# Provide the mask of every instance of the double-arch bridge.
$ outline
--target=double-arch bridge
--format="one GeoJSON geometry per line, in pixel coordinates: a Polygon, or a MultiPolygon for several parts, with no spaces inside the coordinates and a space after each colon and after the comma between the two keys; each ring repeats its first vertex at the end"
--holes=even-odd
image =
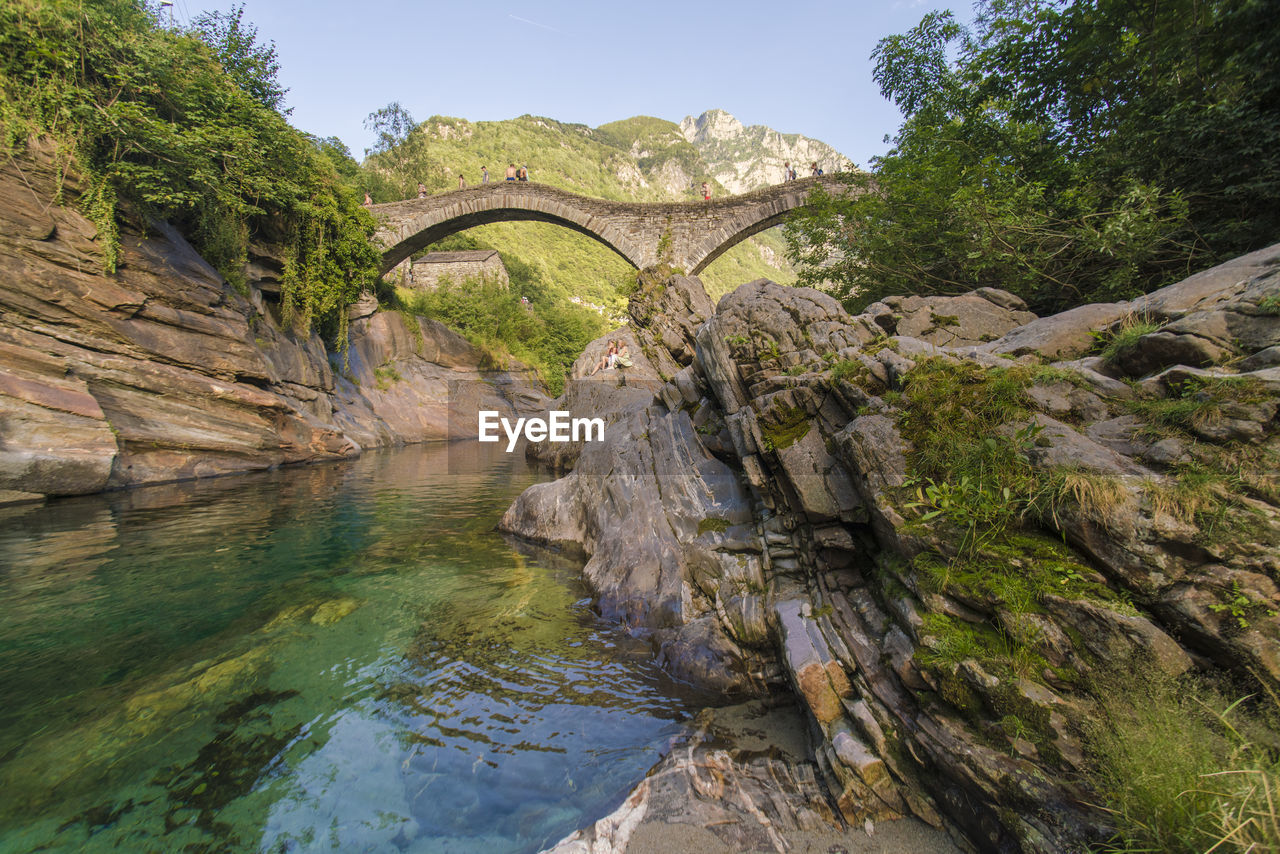
{"type": "Polygon", "coordinates": [[[501,182],[411,200],[375,205],[371,209],[381,224],[375,238],[385,247],[381,269],[385,274],[417,251],[449,235],[479,225],[504,221],[538,221],[554,223],[585,234],[611,248],[639,270],[664,262],[696,275],[728,249],[752,235],[782,222],[789,211],[805,204],[809,191],[819,184],[829,191],[839,192],[846,186],[833,175],[804,178],[740,195],[705,201],[673,203],[628,203],[591,198],[534,182],[501,182]]]}

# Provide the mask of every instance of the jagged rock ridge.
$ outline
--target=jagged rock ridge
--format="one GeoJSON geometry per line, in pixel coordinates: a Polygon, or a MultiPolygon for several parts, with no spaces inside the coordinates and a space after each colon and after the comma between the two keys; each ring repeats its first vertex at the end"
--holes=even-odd
{"type": "Polygon", "coordinates": [[[800,176],[809,175],[812,162],[828,173],[850,169],[853,164],[828,144],[797,134],[784,134],[762,125],[743,126],[734,116],[715,108],[696,117],[686,116],[678,126],[684,138],[695,146],[717,181],[732,193],[742,193],[781,182],[784,176],[784,163],[790,163],[800,176]]]}

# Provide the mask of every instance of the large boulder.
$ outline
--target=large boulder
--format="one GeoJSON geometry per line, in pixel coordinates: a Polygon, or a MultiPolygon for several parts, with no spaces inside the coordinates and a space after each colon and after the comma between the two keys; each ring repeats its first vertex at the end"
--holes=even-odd
{"type": "Polygon", "coordinates": [[[499,529],[550,545],[573,545],[589,556],[583,573],[597,595],[601,612],[652,638],[657,652],[674,674],[720,690],[745,692],[759,689],[766,677],[757,656],[734,641],[716,623],[717,610],[733,597],[757,594],[762,586],[759,551],[746,494],[735,473],[703,448],[688,413],[654,405],[626,416],[607,431],[604,441],[586,444],[573,471],[561,480],[532,486],[504,513],[499,529]]]}
{"type": "Polygon", "coordinates": [[[1280,371],[1266,354],[1276,352],[1279,250],[1256,254],[1133,302],[1084,307],[1048,318],[1030,318],[1014,297],[994,291],[939,299],[892,298],[853,318],[825,293],[756,280],[721,298],[716,314],[695,330],[692,360],[669,374],[651,402],[630,410],[611,426],[607,442],[587,446],[569,478],[532,488],[509,510],[503,527],[546,542],[578,543],[589,556],[586,573],[605,610],[652,634],[664,667],[719,687],[785,679],[801,702],[817,740],[817,760],[845,820],[860,822],[910,813],[934,824],[947,820],[981,850],[1039,852],[1086,849],[1111,835],[1110,819],[1083,780],[1094,701],[1087,676],[1134,660],[1173,676],[1210,664],[1280,689],[1280,463],[1280,371]],[[972,422],[958,440],[1009,454],[1003,470],[955,471],[956,477],[921,477],[922,458],[944,469],[965,459],[940,459],[927,425],[938,414],[972,422]],[[1161,325],[1157,336],[1105,361],[1089,352],[1136,316],[1161,325]],[[1135,384],[1118,381],[1128,358],[1145,358],[1154,375],[1135,384]],[[1030,493],[999,492],[1004,481],[1030,493]],[[984,529],[997,516],[1007,528],[984,529]],[[1000,518],[1002,501],[1017,512],[1000,518]]]}
{"type": "MultiPolygon", "coordinates": [[[[650,404],[663,382],[652,359],[629,327],[610,332],[591,342],[570,368],[563,395],[545,405],[548,410],[568,411],[573,418],[602,418],[608,427],[630,414],[650,404]],[[632,366],[609,368],[605,359],[609,346],[616,341],[626,345],[632,366]]],[[[554,442],[544,441],[529,443],[526,452],[528,457],[548,465],[559,471],[566,471],[575,464],[584,446],[584,441],[554,442]]]]}
{"type": "Polygon", "coordinates": [[[1007,292],[991,288],[983,288],[966,294],[952,297],[890,297],[869,306],[864,312],[890,335],[914,338],[939,346],[958,347],[992,341],[1012,330],[1037,319],[1021,299],[1007,292]]]}

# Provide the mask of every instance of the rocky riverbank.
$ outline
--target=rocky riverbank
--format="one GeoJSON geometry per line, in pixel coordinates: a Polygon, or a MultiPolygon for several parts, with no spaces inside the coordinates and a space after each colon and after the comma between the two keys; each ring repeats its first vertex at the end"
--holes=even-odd
{"type": "Polygon", "coordinates": [[[545,400],[528,370],[487,370],[482,355],[464,339],[436,322],[378,310],[372,298],[352,309],[347,357],[328,353],[319,337],[283,324],[277,302],[282,265],[267,246],[256,246],[249,268],[250,284],[244,295],[231,288],[174,230],[155,222],[122,229],[119,272],[104,275],[99,237],[89,219],[53,200],[79,196],[78,176],[58,173],[52,153],[35,143],[29,155],[8,159],[0,169],[0,495],[3,503],[352,456],[374,446],[447,438],[451,401],[456,413],[481,408],[526,412],[539,411],[545,400]]]}
{"type": "Polygon", "coordinates": [[[1132,302],[1090,306],[1038,319],[1010,294],[989,289],[951,298],[886,300],[853,318],[824,293],[755,281],[726,296],[711,314],[696,278],[646,279],[631,303],[640,352],[635,373],[589,375],[593,350],[577,363],[565,399],[613,419],[605,440],[557,461],[574,469],[559,481],[530,487],[508,511],[501,527],[535,541],[580,547],[602,610],[649,637],[664,665],[680,677],[747,696],[787,685],[801,701],[818,747],[817,762],[849,824],[909,815],[957,830],[979,851],[1076,851],[1109,837],[1112,820],[1090,782],[1090,722],[1098,715],[1098,678],[1120,667],[1151,675],[1231,674],[1251,690],[1280,688],[1280,438],[1280,252],[1280,245],[1233,261],[1132,302]],[[648,403],[632,387],[633,377],[658,387],[648,403]]]}

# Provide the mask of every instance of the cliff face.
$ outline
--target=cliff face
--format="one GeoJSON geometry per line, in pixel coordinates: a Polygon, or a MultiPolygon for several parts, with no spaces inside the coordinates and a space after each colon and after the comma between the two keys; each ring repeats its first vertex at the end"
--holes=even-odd
{"type": "MultiPolygon", "coordinates": [[[[1091,679],[1132,663],[1157,676],[1207,669],[1280,688],[1280,354],[1280,245],[1237,260],[1130,303],[1091,306],[1037,319],[1013,295],[990,289],[954,298],[887,300],[852,318],[826,294],[757,280],[727,295],[694,335],[692,351],[646,407],[628,406],[602,443],[587,445],[567,478],[529,488],[505,514],[502,528],[539,541],[579,543],[589,555],[586,571],[604,610],[651,637],[660,659],[678,675],[741,693],[784,684],[796,691],[819,738],[818,761],[851,822],[913,814],[936,825],[945,819],[983,851],[1075,851],[1107,838],[1111,821],[1082,777],[1098,700],[1091,679]],[[1113,343],[1099,356],[1096,332],[1113,343]]],[[[672,280],[666,290],[691,288],[696,280],[672,280]]]]}
{"type": "Polygon", "coordinates": [[[813,161],[828,173],[851,168],[851,162],[828,144],[797,134],[784,134],[764,126],[756,125],[745,127],[733,116],[722,110],[709,110],[697,117],[687,116],[678,126],[685,139],[694,145],[717,181],[733,194],[742,193],[780,182],[784,179],[783,164],[789,162],[800,177],[808,176],[813,161]]]}
{"type": "MultiPolygon", "coordinates": [[[[449,387],[465,389],[470,401],[499,409],[537,408],[542,398],[522,373],[502,374],[481,370],[481,356],[465,340],[436,323],[379,312],[353,320],[347,376],[337,375],[319,338],[284,329],[257,286],[245,297],[235,292],[177,233],[163,224],[122,233],[119,272],[104,276],[95,226],[74,210],[55,204],[58,176],[47,153],[36,146],[31,155],[9,160],[0,169],[0,473],[0,500],[23,500],[352,456],[364,447],[447,437],[449,387]]],[[[66,177],[61,195],[73,199],[79,192],[74,175],[66,177]]]]}

